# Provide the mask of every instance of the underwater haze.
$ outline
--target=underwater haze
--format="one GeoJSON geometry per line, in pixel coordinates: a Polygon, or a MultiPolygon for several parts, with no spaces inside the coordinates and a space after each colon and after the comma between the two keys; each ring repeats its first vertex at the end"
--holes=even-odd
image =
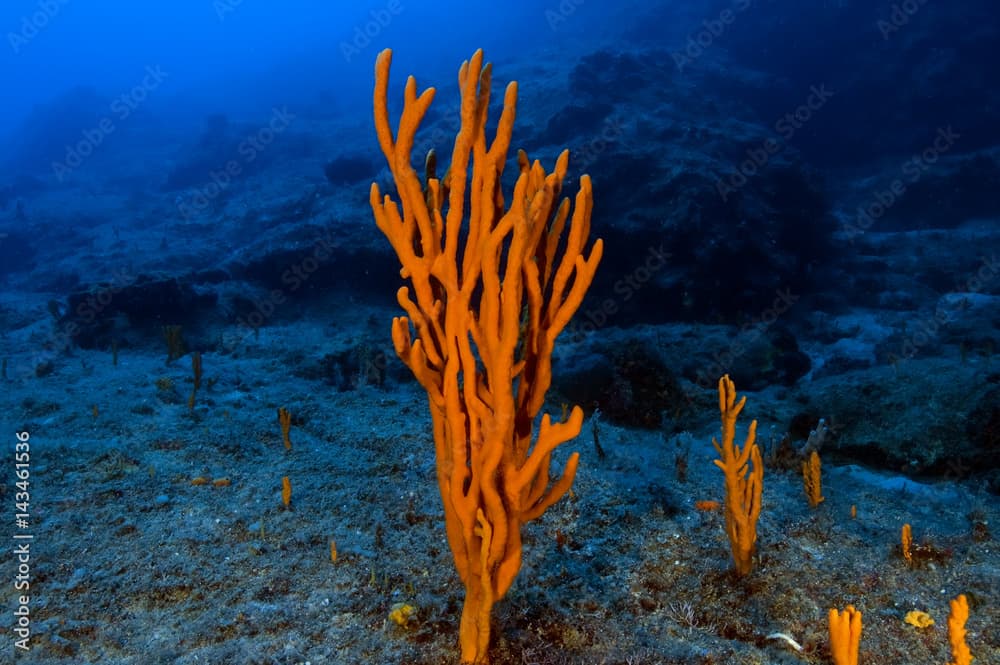
{"type": "Polygon", "coordinates": [[[38,665],[678,664],[1000,665],[1000,73],[1000,15],[988,0],[622,0],[523,0],[504,3],[286,0],[9,0],[0,7],[0,340],[0,489],[6,545],[0,549],[2,662],[38,665]]]}

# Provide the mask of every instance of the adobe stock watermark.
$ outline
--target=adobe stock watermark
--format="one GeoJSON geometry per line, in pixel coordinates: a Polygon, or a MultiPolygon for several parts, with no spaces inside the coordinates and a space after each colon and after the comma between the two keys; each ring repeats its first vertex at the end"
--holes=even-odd
{"type": "Polygon", "coordinates": [[[109,281],[102,284],[89,293],[87,297],[79,301],[71,314],[61,321],[57,321],[54,327],[46,333],[46,338],[40,342],[40,348],[32,356],[29,362],[16,364],[12,369],[12,375],[18,379],[24,379],[34,375],[38,366],[44,363],[52,361],[72,347],[77,336],[88,326],[97,322],[99,317],[111,306],[114,299],[119,293],[136,282],[137,277],[124,267],[113,272],[109,281]]]}
{"type": "Polygon", "coordinates": [[[781,137],[781,141],[770,138],[765,139],[757,145],[746,150],[746,158],[737,165],[736,173],[729,174],[725,179],[720,177],[715,184],[717,192],[723,201],[727,201],[729,196],[744,186],[767,165],[771,158],[783,150],[795,136],[833,96],[833,92],[827,89],[825,83],[818,86],[811,86],[806,100],[792,111],[785,114],[774,123],[773,130],[781,137]]]}
{"type": "Polygon", "coordinates": [[[903,0],[903,1],[892,5],[888,19],[880,19],[876,22],[876,26],[881,34],[884,41],[888,41],[891,36],[909,24],[910,20],[918,13],[921,8],[927,4],[928,0],[903,0]]]}
{"type": "Polygon", "coordinates": [[[247,316],[237,318],[237,327],[245,335],[262,326],[274,313],[277,307],[285,303],[289,294],[296,293],[329,258],[333,255],[333,240],[332,233],[323,238],[319,238],[313,245],[312,251],[300,260],[287,267],[281,275],[282,288],[269,291],[265,298],[253,300],[254,308],[247,316]]]}
{"type": "Polygon", "coordinates": [[[212,5],[217,17],[220,22],[225,20],[227,16],[233,13],[243,4],[244,0],[214,0],[212,5]]]}
{"type": "MultiPolygon", "coordinates": [[[[937,305],[934,312],[918,320],[914,326],[914,330],[901,344],[898,353],[889,353],[887,357],[888,362],[894,365],[901,360],[909,360],[916,356],[920,349],[931,343],[954,318],[937,305]]],[[[996,280],[1000,270],[1000,258],[995,254],[981,257],[978,269],[961,282],[953,289],[939,298],[938,303],[951,296],[980,293],[996,280]]]]}
{"type": "Polygon", "coordinates": [[[854,220],[848,220],[842,224],[842,229],[847,239],[852,242],[858,236],[863,234],[871,228],[877,220],[886,214],[906,191],[908,187],[918,182],[927,171],[937,162],[939,158],[950,150],[961,136],[950,127],[939,128],[932,144],[903,163],[900,168],[900,176],[892,180],[885,188],[876,190],[869,202],[858,207],[854,220]]]}
{"type": "Polygon", "coordinates": [[[621,304],[629,301],[660,271],[667,265],[667,260],[672,256],[661,244],[657,247],[649,246],[643,263],[615,281],[612,288],[615,297],[606,297],[595,306],[582,311],[578,311],[567,328],[571,339],[578,341],[582,340],[584,335],[595,331],[607,325],[612,317],[620,311],[621,304]]]}
{"type": "Polygon", "coordinates": [[[7,32],[7,40],[14,54],[19,54],[25,46],[47,28],[60,13],[65,5],[69,4],[70,0],[39,0],[36,6],[36,10],[30,14],[22,16],[19,30],[15,32],[11,31],[7,32]]]}
{"type": "Polygon", "coordinates": [[[146,73],[139,84],[115,98],[109,105],[109,113],[100,119],[96,125],[82,131],[80,140],[73,144],[65,146],[65,153],[62,160],[51,164],[51,168],[58,181],[61,182],[97,150],[109,136],[117,130],[118,124],[126,120],[148,99],[149,95],[159,87],[169,74],[157,65],[144,68],[146,73]]]}
{"type": "Polygon", "coordinates": [[[13,501],[15,530],[12,537],[15,545],[12,549],[13,559],[16,564],[16,572],[13,582],[13,588],[21,593],[14,596],[15,600],[13,631],[17,638],[14,642],[15,647],[25,652],[31,650],[31,646],[33,599],[31,594],[32,570],[32,544],[34,540],[34,530],[31,492],[33,483],[31,457],[30,434],[26,431],[19,431],[15,433],[13,479],[10,484],[13,501]]]}
{"type": "Polygon", "coordinates": [[[383,8],[370,10],[368,20],[355,26],[351,40],[341,40],[339,47],[345,62],[349,63],[375,40],[405,9],[400,0],[388,0],[383,8]]]}
{"type": "Polygon", "coordinates": [[[275,141],[278,136],[284,132],[296,117],[285,106],[280,109],[274,107],[269,123],[245,138],[237,146],[237,156],[229,160],[218,169],[209,172],[206,183],[200,187],[195,187],[192,194],[186,199],[180,199],[177,204],[178,210],[184,219],[189,219],[197,213],[206,210],[220,194],[227,189],[234,179],[240,176],[248,165],[252,164],[267,147],[275,141]]]}
{"type": "MultiPolygon", "coordinates": [[[[598,160],[601,155],[618,143],[625,131],[625,124],[622,118],[615,116],[605,120],[600,132],[588,141],[570,151],[570,165],[577,171],[583,173],[598,160]]],[[[421,138],[412,151],[413,155],[424,156],[437,145],[454,141],[461,128],[461,116],[459,107],[452,107],[442,114],[427,138],[421,138]]]]}
{"type": "Polygon", "coordinates": [[[281,287],[272,289],[261,297],[250,297],[254,308],[244,316],[239,316],[236,321],[236,332],[224,335],[223,346],[230,351],[235,348],[251,335],[256,335],[262,327],[288,299],[289,295],[295,293],[305,285],[324,263],[332,257],[338,241],[332,230],[327,230],[323,236],[316,238],[310,252],[297,261],[287,266],[280,275],[281,287]]]}
{"type": "Polygon", "coordinates": [[[764,335],[768,329],[793,307],[800,297],[787,288],[777,290],[772,304],[761,312],[759,316],[743,324],[737,334],[727,348],[713,353],[713,362],[697,371],[696,382],[701,388],[709,389],[716,385],[719,377],[730,372],[735,361],[750,350],[751,345],[764,335]]]}
{"type": "Polygon", "coordinates": [[[731,7],[721,10],[715,18],[703,20],[700,30],[690,35],[682,49],[671,54],[674,62],[679,72],[702,56],[729,28],[736,20],[740,14],[751,7],[753,0],[734,0],[731,7]]]}
{"type": "Polygon", "coordinates": [[[605,121],[600,132],[586,143],[574,150],[571,155],[571,164],[575,163],[575,167],[581,172],[586,172],[589,167],[597,161],[602,154],[615,145],[624,133],[624,121],[619,117],[615,116],[605,121]]]}
{"type": "Polygon", "coordinates": [[[559,4],[545,10],[544,15],[545,19],[550,30],[557,31],[561,25],[565,23],[570,17],[574,15],[579,7],[584,4],[585,0],[560,0],[559,4]]]}

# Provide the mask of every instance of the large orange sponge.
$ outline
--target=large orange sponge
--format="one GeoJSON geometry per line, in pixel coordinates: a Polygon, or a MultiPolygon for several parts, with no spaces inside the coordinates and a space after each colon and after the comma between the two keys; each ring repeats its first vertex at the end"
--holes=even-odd
{"type": "Polygon", "coordinates": [[[393,319],[392,336],[397,354],[407,364],[428,395],[434,431],[438,483],[443,503],[448,541],[466,593],[460,625],[461,658],[464,663],[487,663],[491,608],[509,589],[521,566],[521,525],[538,517],[571,488],[579,456],[570,454],[561,478],[550,479],[550,457],[557,446],[579,435],[584,412],[575,406],[564,422],[555,422],[546,414],[535,424],[551,381],[551,358],[556,339],[580,305],[601,259],[603,244],[597,239],[586,253],[592,205],[591,181],[584,175],[571,213],[568,199],[558,200],[568,166],[568,151],[559,156],[551,173],[519,151],[519,175],[508,201],[500,183],[511,140],[517,95],[516,83],[508,84],[494,139],[487,143],[486,130],[492,70],[479,50],[460,67],[461,121],[446,177],[437,180],[430,165],[426,183],[421,183],[411,163],[415,134],[433,98],[433,87],[419,94],[413,76],[406,81],[402,113],[395,133],[390,123],[387,98],[391,51],[385,50],[377,57],[374,108],[377,139],[393,176],[399,204],[372,184],[370,199],[376,223],[396,252],[409,285],[400,288],[396,298],[407,315],[393,319]]]}

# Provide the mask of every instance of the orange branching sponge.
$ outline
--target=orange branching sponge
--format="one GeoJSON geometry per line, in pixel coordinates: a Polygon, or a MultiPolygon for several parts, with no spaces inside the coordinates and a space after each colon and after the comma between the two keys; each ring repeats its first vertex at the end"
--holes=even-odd
{"type": "Polygon", "coordinates": [[[583,174],[574,206],[559,197],[568,166],[568,152],[561,153],[551,174],[518,152],[519,173],[512,194],[506,199],[500,183],[511,141],[517,95],[517,83],[509,83],[493,141],[485,138],[492,72],[479,50],[460,67],[461,122],[445,177],[437,179],[430,158],[424,184],[410,163],[415,134],[435,94],[433,87],[418,94],[414,77],[407,79],[398,130],[391,128],[387,101],[391,51],[385,50],[377,57],[374,109],[378,140],[393,177],[399,204],[372,184],[370,200],[377,226],[387,237],[402,263],[401,276],[409,281],[396,295],[407,316],[393,319],[392,336],[396,352],[427,392],[433,425],[439,489],[443,501],[448,542],[466,594],[460,625],[461,658],[464,663],[487,663],[492,605],[506,594],[521,567],[521,525],[540,516],[572,487],[579,455],[572,453],[560,478],[550,479],[550,458],[556,447],[580,434],[584,412],[575,406],[564,421],[554,422],[547,413],[533,429],[551,381],[551,359],[556,339],[583,301],[602,255],[602,240],[596,240],[587,254],[592,201],[591,179],[583,174]]]}
{"type": "Polygon", "coordinates": [[[950,613],[948,619],[948,634],[953,660],[947,665],[970,665],[973,658],[969,648],[965,641],[966,631],[965,624],[969,615],[969,609],[966,597],[963,593],[950,602],[950,613]]]}
{"type": "Polygon", "coordinates": [[[713,444],[721,458],[713,462],[723,471],[725,479],[725,518],[726,528],[736,569],[741,576],[749,574],[752,569],[756,538],[756,524],[761,508],[761,498],[763,475],[763,466],[760,451],[755,442],[756,420],[751,422],[742,450],[734,443],[736,419],[747,401],[745,395],[737,404],[735,386],[727,374],[719,380],[719,398],[722,426],[722,444],[713,437],[713,444]]]}
{"type": "Polygon", "coordinates": [[[862,613],[856,610],[851,604],[843,612],[833,609],[829,609],[829,638],[831,654],[834,665],[858,665],[858,656],[862,626],[862,613]]]}
{"type": "Polygon", "coordinates": [[[821,472],[821,461],[817,452],[813,450],[810,455],[808,460],[802,462],[802,470],[804,490],[808,499],[810,506],[814,508],[825,499],[822,495],[821,472]]]}

